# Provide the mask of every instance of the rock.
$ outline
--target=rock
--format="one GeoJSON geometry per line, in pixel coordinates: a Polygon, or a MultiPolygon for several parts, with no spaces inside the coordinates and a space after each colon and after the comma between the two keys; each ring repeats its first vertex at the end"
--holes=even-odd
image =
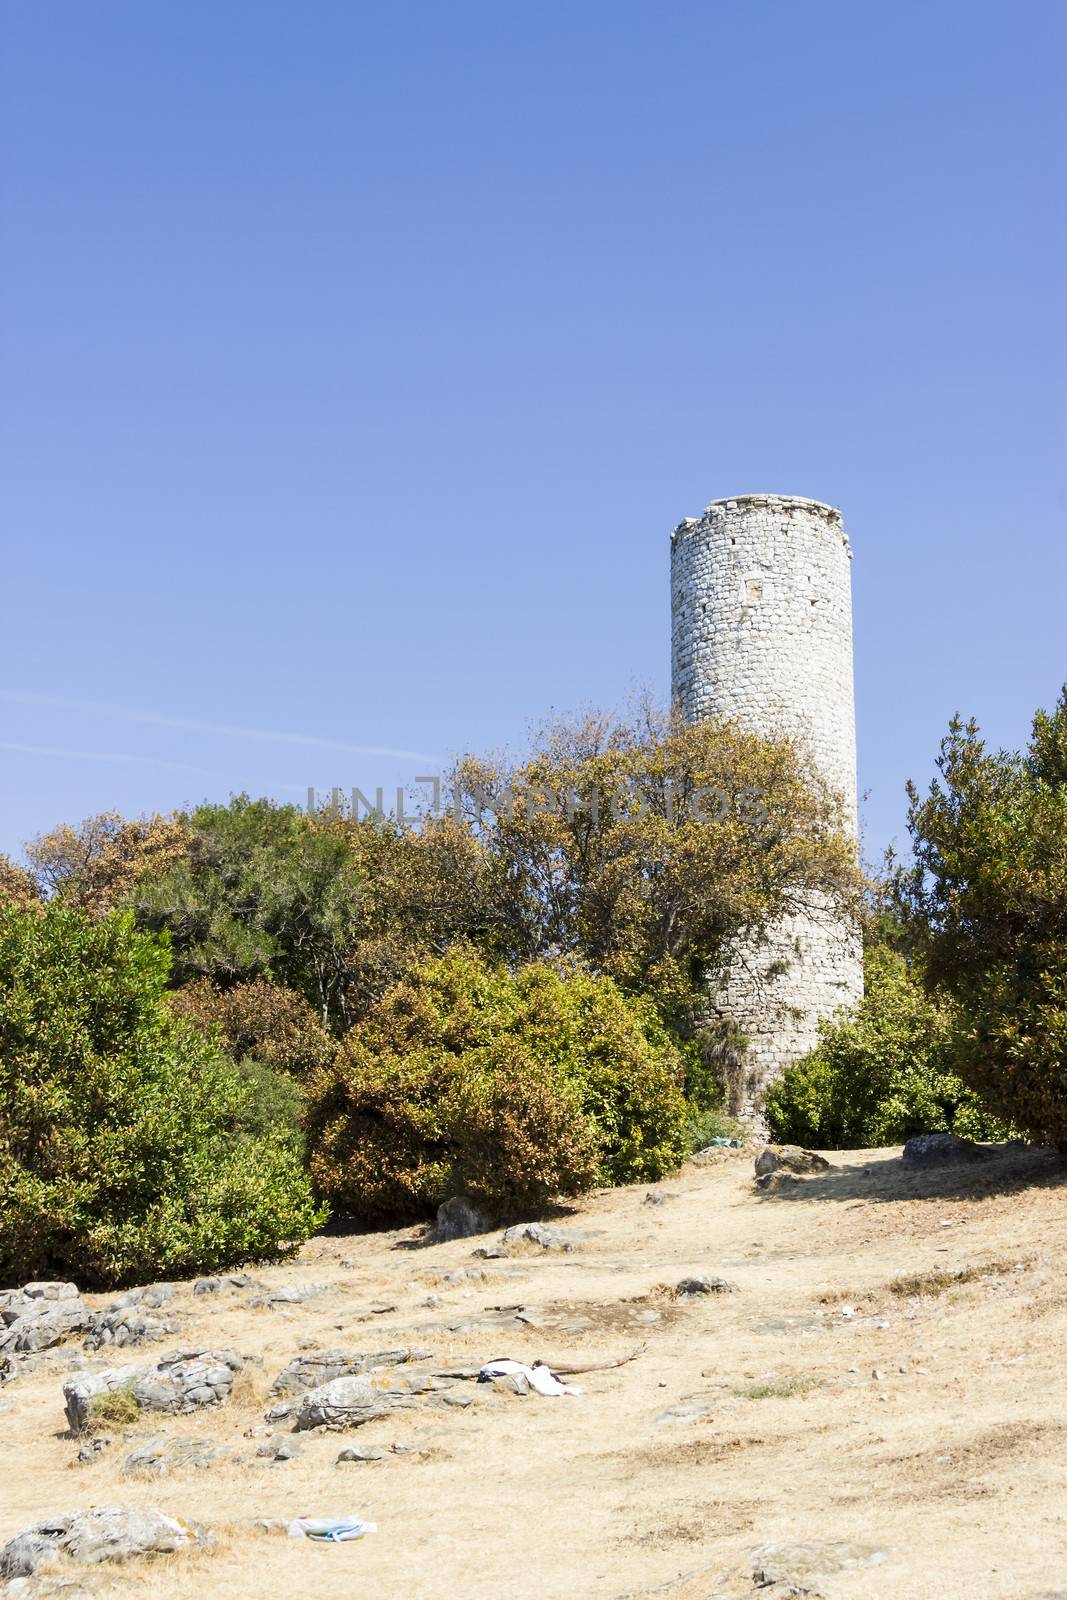
{"type": "Polygon", "coordinates": [[[83,1465],[93,1462],[113,1445],[114,1441],[110,1436],[102,1435],[97,1435],[82,1443],[77,1452],[76,1460],[83,1465]]]}
{"type": "Polygon", "coordinates": [[[756,1177],[754,1181],[756,1188],[766,1191],[775,1191],[793,1189],[799,1187],[802,1180],[795,1175],[785,1171],[775,1171],[756,1177]]]}
{"type": "Polygon", "coordinates": [[[688,1296],[738,1292],[737,1286],[720,1277],[701,1275],[683,1278],[676,1286],[676,1295],[688,1296]]]}
{"type": "Polygon", "coordinates": [[[755,1159],[755,1174],[759,1177],[783,1170],[800,1175],[827,1170],[831,1166],[828,1160],[815,1152],[793,1145],[767,1145],[755,1159]]]}
{"type": "Polygon", "coordinates": [[[61,1555],[81,1564],[95,1564],[105,1561],[120,1561],[153,1553],[172,1553],[192,1545],[200,1536],[196,1530],[153,1508],[102,1506],[83,1512],[69,1512],[43,1519],[15,1537],[0,1552],[0,1576],[9,1579],[31,1576],[42,1562],[61,1555]]]}
{"type": "Polygon", "coordinates": [[[990,1159],[990,1152],[969,1140],[948,1132],[939,1132],[914,1136],[905,1142],[901,1158],[904,1163],[920,1167],[990,1159]]]}
{"type": "Polygon", "coordinates": [[[396,1410],[415,1406],[422,1395],[448,1387],[450,1382],[427,1374],[419,1375],[391,1372],[378,1374],[359,1374],[339,1378],[303,1395],[296,1413],[294,1432],[323,1428],[334,1430],[356,1427],[396,1410]]]}
{"type": "Polygon", "coordinates": [[[368,1447],[350,1446],[340,1451],[336,1459],[336,1464],[357,1463],[376,1461],[384,1458],[384,1452],[374,1450],[368,1447]]]}
{"type": "Polygon", "coordinates": [[[36,1282],[25,1285],[21,1290],[6,1291],[0,1297],[0,1352],[34,1352],[46,1349],[60,1342],[71,1333],[87,1326],[91,1315],[76,1286],[70,1283],[36,1282]]]}
{"type": "Polygon", "coordinates": [[[194,1350],[179,1352],[152,1366],[131,1366],[107,1369],[96,1373],[80,1373],[63,1384],[67,1421],[74,1431],[84,1431],[90,1420],[95,1397],[120,1389],[128,1389],[142,1409],[178,1414],[194,1410],[201,1406],[223,1403],[231,1390],[234,1374],[242,1365],[242,1359],[232,1351],[194,1350]]]}
{"type": "Polygon", "coordinates": [[[108,1345],[120,1347],[158,1341],[176,1332],[175,1324],[150,1315],[135,1304],[127,1306],[116,1305],[90,1315],[88,1335],[84,1341],[84,1349],[94,1351],[108,1345]]]}
{"type": "Polygon", "coordinates": [[[296,1395],[324,1385],[340,1377],[376,1371],[428,1358],[430,1351],[414,1347],[403,1347],[395,1349],[366,1353],[356,1353],[339,1350],[306,1353],[295,1357],[273,1382],[270,1393],[280,1395],[296,1395]]]}
{"type": "Polygon", "coordinates": [[[536,1244],[546,1251],[572,1251],[577,1243],[589,1236],[587,1233],[556,1228],[537,1222],[532,1222],[510,1226],[503,1234],[503,1241],[505,1245],[516,1243],[531,1243],[536,1244]]]}
{"type": "Polygon", "coordinates": [[[489,1245],[475,1248],[471,1253],[476,1258],[489,1260],[498,1259],[507,1259],[511,1252],[503,1245],[489,1245]]]}
{"type": "Polygon", "coordinates": [[[181,1470],[202,1470],[228,1455],[227,1451],[207,1439],[169,1438],[165,1436],[155,1436],[138,1445],[126,1458],[122,1470],[126,1476],[161,1476],[181,1470]]]}
{"type": "Polygon", "coordinates": [[[657,1425],[676,1425],[700,1421],[712,1415],[717,1406],[721,1401],[721,1396],[707,1395],[695,1395],[682,1399],[659,1414],[655,1420],[657,1425]]]}
{"type": "Polygon", "coordinates": [[[247,1273],[235,1273],[221,1276],[206,1277],[195,1282],[193,1286],[194,1295],[220,1294],[223,1290],[234,1291],[252,1288],[264,1290],[265,1286],[247,1273]]]}
{"type": "Polygon", "coordinates": [[[290,1436],[275,1433],[256,1448],[256,1456],[276,1461],[287,1461],[302,1453],[303,1446],[290,1436]]]}
{"type": "Polygon", "coordinates": [[[767,1587],[774,1584],[802,1581],[808,1577],[879,1565],[886,1559],[886,1550],[852,1541],[814,1540],[782,1540],[763,1545],[752,1551],[752,1576],[755,1587],[767,1587]]]}
{"type": "Polygon", "coordinates": [[[291,1304],[301,1304],[308,1300],[328,1292],[333,1286],[326,1283],[313,1283],[302,1285],[290,1285],[271,1290],[248,1301],[248,1307],[273,1309],[291,1304]]]}
{"type": "Polygon", "coordinates": [[[465,1196],[457,1196],[443,1202],[438,1208],[433,1235],[434,1242],[441,1243],[486,1233],[493,1227],[492,1221],[465,1196]]]}
{"type": "Polygon", "coordinates": [[[18,1365],[13,1356],[8,1354],[0,1354],[0,1385],[13,1381],[18,1375],[18,1365]]]}

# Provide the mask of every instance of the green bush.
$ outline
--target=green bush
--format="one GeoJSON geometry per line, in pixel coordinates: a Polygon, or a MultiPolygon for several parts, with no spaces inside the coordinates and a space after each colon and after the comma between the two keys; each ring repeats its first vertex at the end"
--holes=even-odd
{"type": "Polygon", "coordinates": [[[928,997],[919,979],[900,953],[880,945],[868,950],[865,960],[865,996],[855,1015],[824,1023],[818,1047],[787,1070],[765,1095],[764,1112],[774,1139],[820,1148],[841,1149],[891,1146],[921,1132],[950,1131],[971,1138],[1002,1138],[1007,1130],[985,1111],[976,1097],[951,1070],[955,1020],[951,1008],[928,997]]]}
{"type": "Polygon", "coordinates": [[[510,973],[458,948],[393,987],[345,1040],[336,1065],[317,1076],[309,1113],[312,1175],[334,1208],[365,1219],[424,1215],[449,1196],[463,1192],[501,1215],[543,1205],[553,1194],[573,1194],[597,1184],[654,1179],[678,1164],[686,1152],[687,1107],[679,1085],[682,1061],[650,1007],[626,999],[611,981],[582,972],[566,974],[539,962],[510,973]]]}
{"type": "Polygon", "coordinates": [[[165,998],[170,958],[166,939],[136,932],[128,915],[114,915],[94,924],[79,913],[52,904],[43,915],[0,914],[0,1282],[45,1276],[71,1276],[88,1288],[211,1270],[291,1254],[323,1218],[287,1137],[247,1132],[254,1113],[254,1091],[214,1042],[172,1012],[165,998]]]}

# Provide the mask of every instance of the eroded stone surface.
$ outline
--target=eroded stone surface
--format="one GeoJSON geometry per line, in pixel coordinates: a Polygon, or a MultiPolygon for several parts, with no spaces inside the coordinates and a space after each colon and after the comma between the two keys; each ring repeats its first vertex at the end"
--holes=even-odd
{"type": "Polygon", "coordinates": [[[303,1395],[296,1410],[294,1431],[303,1431],[323,1428],[334,1430],[356,1427],[396,1410],[414,1407],[422,1397],[449,1387],[451,1380],[438,1378],[431,1374],[406,1374],[394,1372],[355,1375],[339,1378],[303,1395]]]}
{"type": "Polygon", "coordinates": [[[325,1385],[338,1378],[381,1370],[425,1359],[430,1355],[430,1351],[416,1347],[401,1347],[395,1349],[361,1353],[336,1350],[306,1352],[297,1356],[285,1367],[272,1384],[271,1393],[281,1396],[296,1395],[325,1385]]]}
{"type": "Polygon", "coordinates": [[[19,1534],[0,1551],[0,1578],[13,1579],[31,1576],[42,1562],[60,1556],[84,1564],[126,1560],[154,1553],[173,1553],[196,1543],[198,1531],[153,1508],[110,1506],[96,1507],[84,1512],[65,1512],[44,1518],[19,1534]]]}
{"type": "Polygon", "coordinates": [[[859,1568],[875,1566],[885,1561],[887,1553],[885,1549],[852,1541],[816,1540],[783,1540],[765,1544],[752,1551],[752,1574],[754,1584],[761,1587],[859,1568]]]}
{"type": "Polygon", "coordinates": [[[94,1398],[116,1390],[127,1388],[142,1409],[178,1414],[194,1410],[201,1406],[220,1404],[228,1397],[235,1373],[243,1365],[241,1357],[229,1350],[195,1350],[175,1353],[153,1366],[129,1366],[106,1369],[100,1372],[79,1374],[64,1383],[65,1410],[70,1428],[82,1431],[89,1424],[94,1398]]]}
{"type": "Polygon", "coordinates": [[[0,1292],[0,1352],[30,1353],[50,1348],[74,1332],[88,1326],[92,1314],[73,1283],[34,1282],[20,1289],[0,1292]]]}

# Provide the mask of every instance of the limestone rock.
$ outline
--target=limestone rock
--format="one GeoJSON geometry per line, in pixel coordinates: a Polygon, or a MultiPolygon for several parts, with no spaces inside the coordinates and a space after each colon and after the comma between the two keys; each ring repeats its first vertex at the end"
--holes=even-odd
{"type": "Polygon", "coordinates": [[[269,1290],[248,1300],[249,1308],[261,1308],[274,1309],[293,1304],[301,1304],[308,1300],[328,1292],[333,1286],[327,1283],[310,1283],[289,1285],[269,1290]]]}
{"type": "Polygon", "coordinates": [[[118,1304],[90,1315],[88,1335],[84,1341],[84,1349],[92,1351],[111,1345],[119,1348],[159,1341],[175,1332],[175,1324],[149,1314],[135,1303],[130,1305],[118,1304]]]}
{"type": "Polygon", "coordinates": [[[755,1172],[757,1177],[784,1170],[797,1175],[805,1175],[815,1172],[829,1170],[830,1162],[817,1153],[794,1145],[767,1145],[755,1159],[755,1172]]]}
{"type": "Polygon", "coordinates": [[[713,1414],[716,1408],[721,1402],[721,1396],[709,1395],[693,1395],[682,1399],[659,1414],[655,1420],[657,1425],[680,1425],[692,1422],[700,1422],[713,1414]]]}
{"type": "Polygon", "coordinates": [[[35,1282],[25,1285],[23,1289],[6,1291],[0,1297],[0,1352],[30,1353],[46,1349],[58,1343],[71,1333],[87,1326],[91,1315],[76,1286],[70,1283],[35,1282]]]}
{"type": "Polygon", "coordinates": [[[385,1452],[368,1447],[350,1446],[341,1450],[337,1456],[335,1464],[360,1463],[380,1460],[384,1458],[385,1452]]]}
{"type": "Polygon", "coordinates": [[[438,1208],[433,1235],[434,1242],[442,1243],[486,1233],[493,1225],[490,1219],[465,1196],[457,1196],[443,1202],[438,1208]]]}
{"type": "Polygon", "coordinates": [[[717,1294],[738,1292],[737,1286],[720,1277],[703,1274],[684,1278],[676,1285],[676,1294],[682,1296],[717,1294]]]}
{"type": "Polygon", "coordinates": [[[901,1158],[904,1163],[921,1167],[989,1159],[990,1152],[969,1140],[948,1132],[939,1132],[914,1136],[905,1143],[901,1158]]]}
{"type": "Polygon", "coordinates": [[[75,1431],[83,1431],[90,1421],[94,1397],[127,1387],[143,1409],[176,1414],[192,1411],[201,1406],[219,1404],[228,1397],[235,1373],[243,1364],[241,1358],[232,1351],[193,1350],[180,1352],[164,1359],[154,1366],[132,1366],[112,1368],[96,1373],[81,1373],[66,1381],[63,1387],[68,1424],[75,1431]]]}
{"type": "Polygon", "coordinates": [[[817,1576],[881,1564],[886,1558],[886,1550],[853,1541],[814,1540],[783,1540],[765,1544],[752,1551],[752,1582],[758,1587],[768,1587],[774,1584],[802,1581],[811,1576],[817,1576]]]}
{"type": "Polygon", "coordinates": [[[422,1396],[449,1386],[449,1382],[427,1374],[418,1375],[390,1372],[378,1374],[359,1374],[339,1378],[303,1395],[297,1409],[294,1432],[323,1428],[336,1430],[359,1426],[396,1410],[414,1407],[422,1396]]]}
{"type": "Polygon", "coordinates": [[[297,1356],[285,1367],[272,1384],[271,1393],[282,1396],[299,1394],[325,1385],[338,1378],[371,1372],[426,1359],[432,1352],[415,1347],[403,1347],[395,1349],[364,1353],[336,1350],[307,1352],[297,1356]]]}
{"type": "Polygon", "coordinates": [[[203,1470],[229,1453],[208,1439],[170,1438],[160,1435],[141,1442],[127,1457],[123,1464],[123,1474],[129,1476],[161,1476],[180,1470],[203,1470]]]}
{"type": "Polygon", "coordinates": [[[43,1519],[13,1538],[0,1552],[0,1577],[10,1579],[31,1576],[43,1561],[61,1555],[81,1564],[95,1564],[105,1561],[119,1561],[155,1553],[173,1553],[197,1542],[197,1531],[153,1508],[113,1506],[96,1507],[86,1512],[67,1512],[43,1519]]]}
{"type": "Polygon", "coordinates": [[[283,1434],[273,1434],[256,1448],[256,1456],[278,1462],[288,1461],[301,1453],[303,1447],[297,1440],[283,1434]]]}
{"type": "Polygon", "coordinates": [[[548,1251],[570,1251],[589,1234],[557,1228],[537,1222],[512,1225],[503,1234],[503,1245],[518,1243],[533,1243],[548,1251]]]}

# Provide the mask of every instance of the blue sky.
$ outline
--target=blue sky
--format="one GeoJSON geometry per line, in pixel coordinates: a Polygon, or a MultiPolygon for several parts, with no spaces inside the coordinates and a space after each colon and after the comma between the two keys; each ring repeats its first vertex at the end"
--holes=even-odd
{"type": "Polygon", "coordinates": [[[800,493],[841,505],[853,545],[860,774],[868,855],[903,832],[905,778],[925,778],[951,711],[975,713],[994,741],[1015,746],[1067,676],[1064,427],[1064,7],[1060,4],[707,0],[700,4],[316,4],[4,0],[2,15],[4,609],[0,654],[0,850],[56,822],[113,807],[136,814],[241,789],[299,799],[306,787],[395,785],[465,749],[521,748],[530,725],[555,709],[617,704],[636,688],[668,692],[669,529],[713,498],[754,490],[800,493]]]}

